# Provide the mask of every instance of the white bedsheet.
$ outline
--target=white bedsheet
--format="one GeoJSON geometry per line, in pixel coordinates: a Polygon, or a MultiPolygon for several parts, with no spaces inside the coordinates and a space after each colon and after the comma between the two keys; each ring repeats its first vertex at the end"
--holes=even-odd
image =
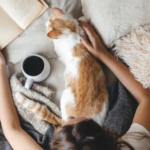
{"type": "MultiPolygon", "coordinates": [[[[16,73],[20,73],[21,71],[21,62],[23,58],[32,53],[37,53],[42,55],[48,59],[50,63],[51,67],[51,71],[50,76],[42,83],[44,83],[50,86],[56,93],[54,98],[54,102],[59,106],[59,105],[61,94],[64,88],[64,83],[63,74],[65,67],[62,63],[58,60],[53,47],[53,43],[51,39],[49,39],[46,35],[46,30],[45,23],[48,19],[51,13],[51,8],[54,7],[59,7],[66,11],[70,13],[76,18],[78,18],[82,16],[81,0],[46,0],[50,7],[45,13],[41,16],[25,31],[16,39],[6,47],[3,51],[4,54],[10,69],[11,74],[16,73]]],[[[114,79],[114,75],[105,67],[104,66],[104,71],[106,74],[107,87],[109,91],[110,89],[114,79]]]]}

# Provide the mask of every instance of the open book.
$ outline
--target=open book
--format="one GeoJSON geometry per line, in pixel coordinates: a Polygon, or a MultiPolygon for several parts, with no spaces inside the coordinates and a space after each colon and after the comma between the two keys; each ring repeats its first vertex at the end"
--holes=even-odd
{"type": "Polygon", "coordinates": [[[0,0],[0,50],[4,48],[7,45],[26,29],[29,25],[43,13],[48,7],[48,5],[43,1],[45,0],[0,0]]]}

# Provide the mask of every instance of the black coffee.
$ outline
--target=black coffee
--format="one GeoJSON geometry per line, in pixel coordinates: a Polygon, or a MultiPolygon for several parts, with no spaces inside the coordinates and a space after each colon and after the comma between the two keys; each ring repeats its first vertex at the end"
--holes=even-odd
{"type": "Polygon", "coordinates": [[[30,56],[32,57],[29,57],[24,61],[23,68],[26,74],[30,75],[31,76],[36,76],[40,74],[43,70],[44,68],[44,64],[43,60],[39,57],[35,56],[30,56]]]}

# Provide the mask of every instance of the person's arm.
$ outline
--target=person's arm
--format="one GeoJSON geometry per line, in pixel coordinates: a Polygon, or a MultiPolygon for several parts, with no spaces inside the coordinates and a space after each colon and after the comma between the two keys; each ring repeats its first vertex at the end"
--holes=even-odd
{"type": "Polygon", "coordinates": [[[81,37],[81,41],[94,57],[95,57],[104,63],[116,76],[120,81],[127,89],[133,96],[138,102],[139,104],[134,117],[133,122],[134,123],[138,123],[142,125],[147,129],[150,131],[150,90],[148,89],[144,89],[141,83],[135,80],[133,75],[130,72],[127,66],[126,66],[112,55],[108,52],[100,40],[98,36],[95,32],[93,28],[89,25],[81,21],[79,21],[80,26],[84,29],[88,36],[91,42],[91,44],[83,37],[81,37]]]}
{"type": "Polygon", "coordinates": [[[1,52],[0,53],[0,116],[2,128],[6,137],[13,149],[18,150],[42,150],[42,149],[27,133],[21,128],[18,116],[12,98],[10,89],[7,75],[5,62],[4,58],[1,52]]]}

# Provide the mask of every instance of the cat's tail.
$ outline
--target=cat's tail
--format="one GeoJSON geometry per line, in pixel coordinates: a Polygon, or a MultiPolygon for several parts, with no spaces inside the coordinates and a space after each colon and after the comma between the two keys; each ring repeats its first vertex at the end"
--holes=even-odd
{"type": "Polygon", "coordinates": [[[34,101],[29,99],[19,92],[18,91],[15,95],[16,98],[19,103],[26,108],[32,111],[37,117],[50,123],[56,125],[60,126],[64,124],[65,122],[61,119],[49,111],[49,110],[46,106],[34,101]]]}

